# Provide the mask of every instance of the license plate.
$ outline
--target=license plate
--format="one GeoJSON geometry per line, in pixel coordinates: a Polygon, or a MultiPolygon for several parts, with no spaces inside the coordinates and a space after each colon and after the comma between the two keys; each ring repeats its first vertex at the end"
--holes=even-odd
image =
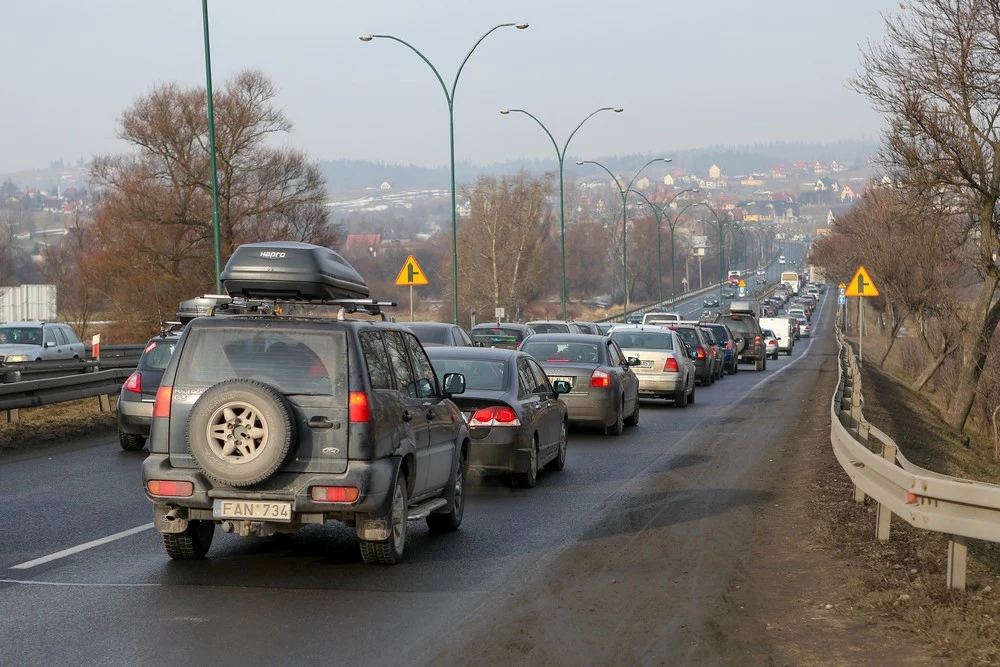
{"type": "Polygon", "coordinates": [[[574,387],[573,386],[573,379],[575,379],[571,377],[559,376],[550,376],[550,381],[553,382],[560,381],[564,381],[569,384],[570,388],[574,387]]]}
{"type": "Polygon", "coordinates": [[[650,360],[645,360],[647,361],[641,361],[639,368],[652,368],[654,363],[650,360]]]}
{"type": "Polygon", "coordinates": [[[214,518],[260,520],[276,522],[290,522],[292,517],[291,503],[279,501],[248,501],[218,499],[214,500],[213,514],[214,518]]]}

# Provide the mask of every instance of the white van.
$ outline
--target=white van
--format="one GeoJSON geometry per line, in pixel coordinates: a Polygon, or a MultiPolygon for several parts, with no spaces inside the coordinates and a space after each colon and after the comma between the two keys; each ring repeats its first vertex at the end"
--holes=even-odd
{"type": "Polygon", "coordinates": [[[778,352],[783,352],[787,355],[791,355],[794,344],[794,325],[792,319],[788,317],[775,317],[773,318],[760,318],[759,322],[762,329],[770,329],[775,335],[778,342],[778,352]]]}
{"type": "Polygon", "coordinates": [[[683,319],[680,313],[649,312],[644,314],[642,322],[643,325],[664,325],[668,326],[680,323],[683,319]]]}

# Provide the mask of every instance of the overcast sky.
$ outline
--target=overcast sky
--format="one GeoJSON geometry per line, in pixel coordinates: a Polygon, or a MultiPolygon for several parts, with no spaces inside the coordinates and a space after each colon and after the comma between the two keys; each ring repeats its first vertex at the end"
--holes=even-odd
{"type": "MultiPolygon", "coordinates": [[[[318,159],[352,158],[431,166],[448,164],[448,117],[444,94],[429,68],[402,45],[386,40],[359,42],[360,33],[388,33],[409,41],[431,60],[449,83],[464,55],[479,36],[498,22],[530,22],[529,30],[500,29],[481,44],[462,73],[456,96],[457,157],[481,164],[515,158],[554,156],[553,146],[529,118],[498,115],[502,107],[522,107],[538,115],[560,142],[593,108],[621,105],[625,113],[599,115],[575,136],[569,154],[584,157],[770,141],[875,138],[882,122],[864,99],[846,86],[859,67],[859,47],[884,35],[882,12],[899,9],[898,2],[886,0],[718,0],[623,3],[591,0],[423,0],[419,1],[271,0],[210,0],[213,77],[217,85],[238,69],[258,68],[273,78],[280,90],[278,101],[296,126],[287,141],[318,159]]],[[[205,73],[200,0],[35,0],[5,3],[0,29],[3,101],[0,105],[0,173],[45,166],[60,158],[71,161],[126,148],[116,137],[116,120],[135,97],[164,81],[203,87],[205,73]]]]}

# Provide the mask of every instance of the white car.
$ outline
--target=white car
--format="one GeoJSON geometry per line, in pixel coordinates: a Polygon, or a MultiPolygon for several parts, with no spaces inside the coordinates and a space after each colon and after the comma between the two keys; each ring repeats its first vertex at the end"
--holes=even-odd
{"type": "Polygon", "coordinates": [[[763,329],[762,332],[765,344],[765,353],[768,359],[778,360],[778,341],[773,331],[767,329],[763,329]]]}
{"type": "Polygon", "coordinates": [[[85,359],[85,347],[71,327],[65,323],[34,322],[12,322],[0,326],[0,362],[8,364],[40,360],[85,359]]]}
{"type": "Polygon", "coordinates": [[[796,317],[799,324],[800,333],[800,337],[810,337],[810,325],[808,321],[805,317],[796,317]]]}

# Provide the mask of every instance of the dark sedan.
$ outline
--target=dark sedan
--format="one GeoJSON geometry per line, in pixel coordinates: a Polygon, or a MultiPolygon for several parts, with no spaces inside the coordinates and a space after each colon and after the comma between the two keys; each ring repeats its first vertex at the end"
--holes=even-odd
{"type": "Polygon", "coordinates": [[[617,435],[622,433],[624,424],[636,425],[639,417],[638,379],[631,366],[640,364],[639,358],[627,359],[618,344],[607,337],[588,334],[536,334],[525,339],[520,349],[534,357],[553,381],[562,380],[570,384],[570,392],[563,397],[568,409],[570,423],[603,427],[607,433],[617,435]]]}
{"type": "Polygon", "coordinates": [[[714,297],[709,297],[703,300],[703,307],[720,307],[720,302],[718,298],[714,297]]]}
{"type": "Polygon", "coordinates": [[[468,421],[472,444],[468,465],[470,471],[486,474],[510,474],[512,485],[534,487],[540,466],[550,470],[562,470],[565,464],[567,448],[567,407],[558,394],[569,392],[569,386],[561,382],[552,383],[538,363],[528,354],[512,350],[450,347],[438,346],[426,350],[437,375],[441,377],[448,373],[462,373],[466,379],[466,392],[451,398],[468,421]]]}
{"type": "Polygon", "coordinates": [[[451,323],[429,322],[410,322],[404,324],[413,332],[424,347],[435,346],[473,346],[473,342],[465,331],[459,326],[451,323]]]}
{"type": "Polygon", "coordinates": [[[118,430],[121,449],[129,451],[138,451],[143,448],[149,435],[155,397],[165,369],[181,332],[171,329],[162,333],[148,342],[138,362],[136,371],[126,380],[121,389],[117,405],[118,430]]]}
{"type": "Polygon", "coordinates": [[[470,332],[470,336],[474,344],[483,347],[491,347],[511,349],[517,349],[520,343],[528,336],[536,332],[528,325],[513,323],[484,323],[475,325],[470,332]]]}

